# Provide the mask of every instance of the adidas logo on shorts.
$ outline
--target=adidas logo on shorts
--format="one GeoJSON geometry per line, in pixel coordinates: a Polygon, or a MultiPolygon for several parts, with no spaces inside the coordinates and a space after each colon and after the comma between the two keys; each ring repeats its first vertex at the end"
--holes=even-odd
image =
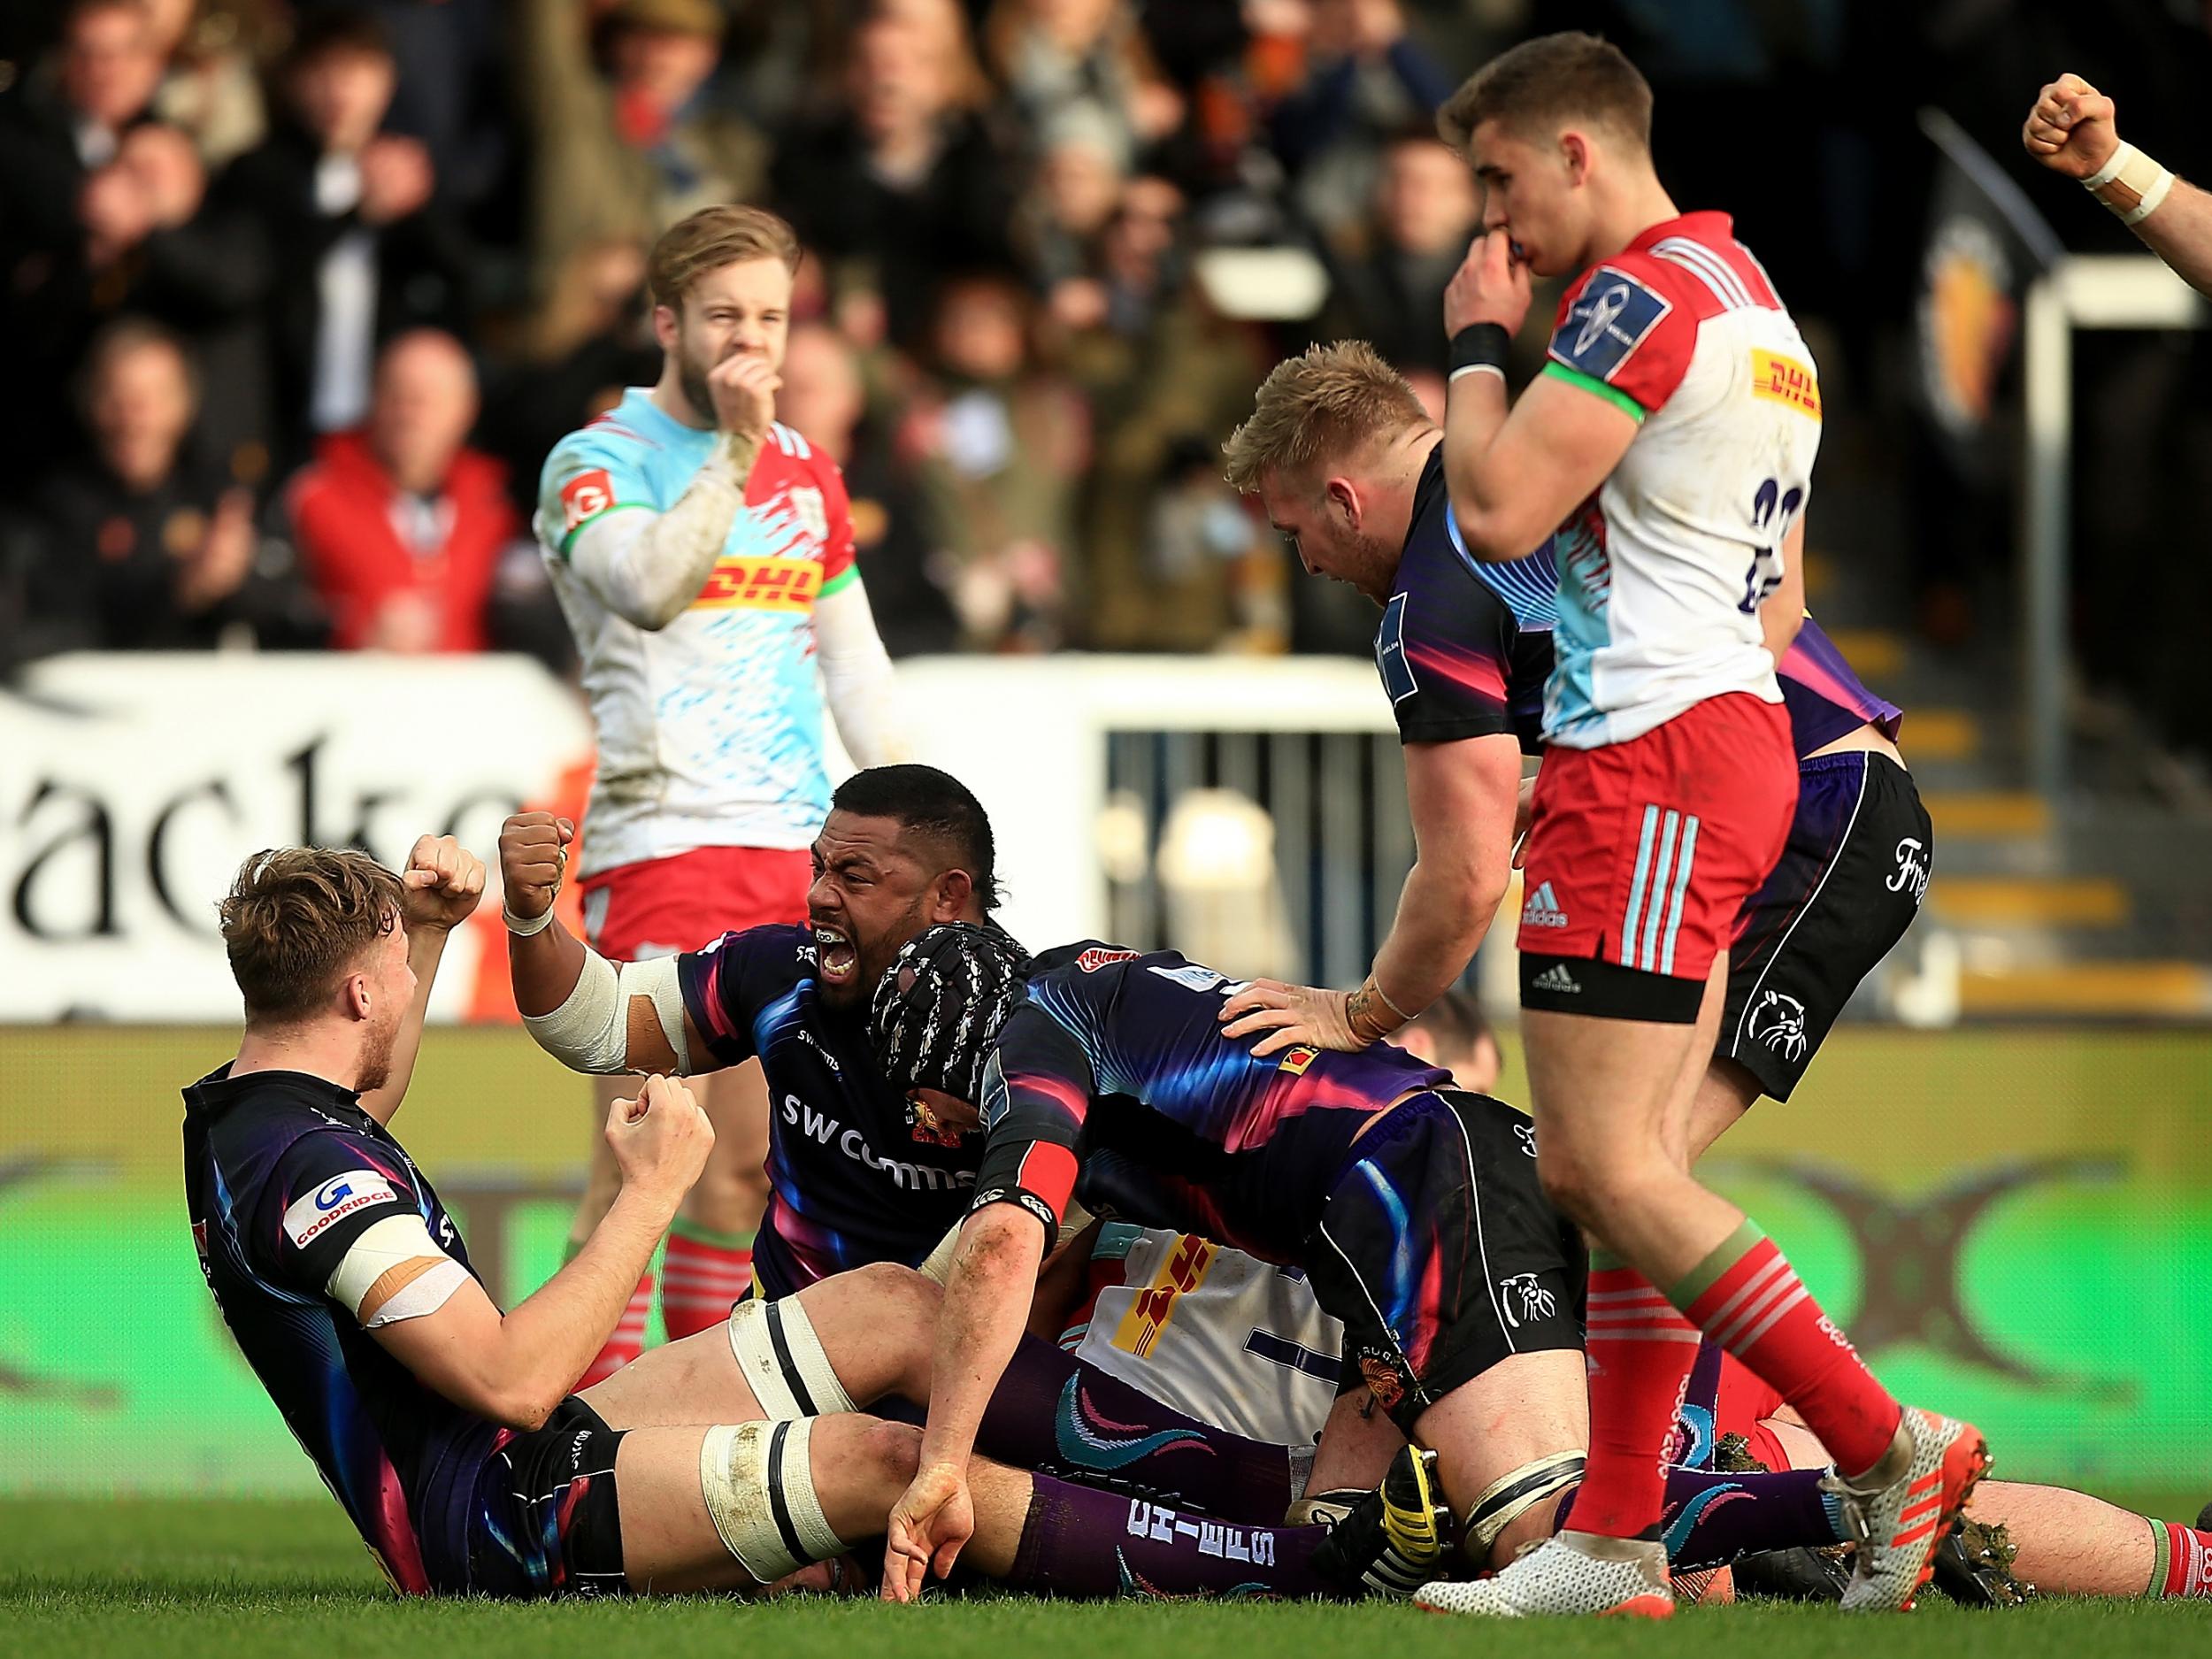
{"type": "Polygon", "coordinates": [[[1569,925],[1568,917],[1557,902],[1550,882],[1547,879],[1527,895],[1521,918],[1523,926],[1563,928],[1569,925]]]}
{"type": "Polygon", "coordinates": [[[1569,973],[1563,964],[1556,963],[1530,982],[1532,988],[1562,994],[1578,994],[1582,988],[1569,973]]]}

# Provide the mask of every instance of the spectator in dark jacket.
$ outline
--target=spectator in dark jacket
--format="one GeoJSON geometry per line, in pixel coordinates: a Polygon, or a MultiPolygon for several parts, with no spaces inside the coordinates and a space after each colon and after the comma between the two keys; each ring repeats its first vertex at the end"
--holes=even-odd
{"type": "Polygon", "coordinates": [[[210,214],[219,217],[243,258],[256,262],[263,282],[273,402],[270,426],[281,459],[296,455],[303,434],[349,429],[365,415],[377,346],[409,326],[462,325],[468,249],[439,200],[429,152],[419,141],[381,131],[396,85],[394,62],[379,24],[361,12],[335,10],[310,14],[282,70],[283,116],[269,140],[234,163],[219,182],[210,214]]]}
{"type": "Polygon", "coordinates": [[[21,657],[63,649],[182,649],[230,643],[307,645],[319,638],[319,621],[292,574],[286,549],[262,538],[256,528],[253,496],[217,470],[196,464],[187,445],[198,400],[192,365],[175,335],[140,319],[111,324],[93,343],[84,377],[84,408],[96,452],[94,461],[65,470],[38,493],[34,554],[26,578],[21,657]]]}

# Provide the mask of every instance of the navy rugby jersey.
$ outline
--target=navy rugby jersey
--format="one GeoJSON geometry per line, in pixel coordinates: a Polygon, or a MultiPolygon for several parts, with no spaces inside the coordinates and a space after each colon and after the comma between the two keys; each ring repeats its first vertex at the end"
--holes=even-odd
{"type": "Polygon", "coordinates": [[[1440,441],[1424,465],[1395,580],[1375,642],[1377,664],[1403,742],[1449,741],[1487,735],[1513,734],[1532,749],[1541,730],[1543,679],[1549,672],[1557,581],[1548,543],[1525,561],[1488,565],[1468,557],[1448,505],[1440,441]]]}
{"type": "Polygon", "coordinates": [[[264,1071],[232,1079],[227,1065],[184,1090],[184,1173],[188,1213],[204,1274],[245,1358],[396,1588],[411,1594],[468,1590],[470,1513],[476,1481],[503,1432],[427,1388],[358,1325],[351,1310],[325,1293],[325,1285],[362,1232],[408,1207],[420,1214],[437,1245],[466,1269],[466,1249],[444,1208],[397,1141],[359,1106],[357,1092],[299,1071],[264,1071]]]}
{"type": "Polygon", "coordinates": [[[1033,963],[1022,997],[1002,1030],[986,1070],[981,1106],[988,1137],[974,1205],[1013,1201],[1056,1226],[1071,1192],[1097,1214],[1201,1235],[1276,1263],[1294,1262],[1346,1164],[1352,1141],[1373,1115],[1408,1093],[1448,1085],[1450,1075],[1385,1043],[1347,1054],[1301,1046],[1263,1059],[1251,1051],[1262,1037],[1226,1038],[1217,1018],[1224,999],[1241,986],[1170,950],[1142,954],[1089,941],[1047,952],[1033,963]]]}
{"type": "Polygon", "coordinates": [[[903,1094],[884,1081],[869,1047],[864,1002],[848,1010],[833,1010],[820,998],[813,935],[804,926],[769,926],[732,933],[678,960],[685,1007],[716,1061],[729,1066],[757,1056],[765,1072],[770,1101],[770,1203],[754,1246],[755,1273],[763,1294],[780,1297],[846,1269],[881,1261],[917,1266],[961,1217],[975,1182],[982,1137],[943,1137],[909,1126],[903,1094]]]}

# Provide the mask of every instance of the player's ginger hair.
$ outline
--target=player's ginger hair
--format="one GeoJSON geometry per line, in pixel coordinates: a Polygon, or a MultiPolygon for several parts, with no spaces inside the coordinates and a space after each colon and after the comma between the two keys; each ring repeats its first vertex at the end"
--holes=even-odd
{"type": "Polygon", "coordinates": [[[261,851],[246,859],[219,908],[220,927],[232,972],[242,995],[249,1025],[286,1025],[316,1013],[373,942],[390,932],[398,921],[403,889],[399,877],[364,852],[316,848],[290,848],[261,851]]]}
{"type": "Polygon", "coordinates": [[[680,311],[684,296],[701,275],[733,264],[772,257],[795,274],[800,263],[800,247],[794,229],[783,219],[764,210],[742,204],[719,204],[697,211],[673,225],[653,243],[646,273],[653,303],[680,311]]]}
{"type": "Polygon", "coordinates": [[[1562,127],[1578,122],[1602,123],[1649,151],[1654,100],[1649,84],[1620,49],[1597,35],[1565,30],[1531,39],[1490,59],[1448,98],[1436,115],[1438,134],[1454,149],[1464,152],[1475,128],[1493,119],[1526,139],[1547,139],[1562,127]]]}
{"type": "Polygon", "coordinates": [[[1242,495],[1257,492],[1271,474],[1315,484],[1312,474],[1320,465],[1415,427],[1432,424],[1417,396],[1403,377],[1365,341],[1343,341],[1313,347],[1278,364],[1258,388],[1252,413],[1224,444],[1225,481],[1242,495]]]}

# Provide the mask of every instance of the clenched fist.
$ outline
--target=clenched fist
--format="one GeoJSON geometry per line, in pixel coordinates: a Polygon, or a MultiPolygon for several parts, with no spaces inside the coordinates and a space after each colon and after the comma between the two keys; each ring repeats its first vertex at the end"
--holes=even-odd
{"type": "Polygon", "coordinates": [[[450,836],[423,836],[414,843],[401,878],[403,888],[402,917],[410,932],[429,929],[451,929],[472,915],[484,890],[487,872],[483,863],[450,836]]]}
{"type": "Polygon", "coordinates": [[[2027,152],[2045,166],[2075,180],[2087,179],[2102,168],[2118,148],[2115,104],[2077,74],[2064,73],[2041,89],[2024,123],[2021,139],[2027,152]]]}
{"type": "Polygon", "coordinates": [[[687,1087],[680,1079],[654,1074],[646,1078],[636,1097],[612,1102],[604,1132],[626,1186],[679,1198],[696,1181],[716,1140],[712,1125],[687,1087]]]}
{"type": "Polygon", "coordinates": [[[544,811],[526,811],[509,817],[502,826],[498,848],[505,912],[519,920],[534,920],[550,909],[563,884],[576,830],[572,820],[544,811]]]}

